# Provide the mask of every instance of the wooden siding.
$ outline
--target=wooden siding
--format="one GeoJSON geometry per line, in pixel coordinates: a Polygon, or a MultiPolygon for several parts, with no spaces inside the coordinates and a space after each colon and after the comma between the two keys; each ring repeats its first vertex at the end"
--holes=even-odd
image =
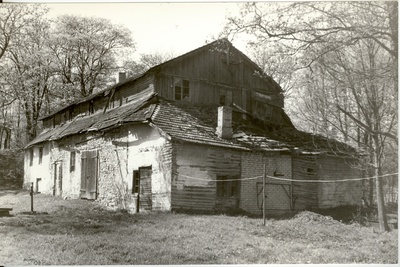
{"type": "MultiPolygon", "coordinates": [[[[187,144],[174,143],[174,155],[172,191],[172,209],[177,210],[185,210],[209,212],[220,211],[227,211],[237,209],[239,196],[223,198],[217,197],[217,176],[240,177],[241,156],[240,152],[228,149],[206,146],[187,144]]],[[[239,183],[238,189],[241,187],[239,183]]]]}
{"type": "MultiPolygon", "coordinates": [[[[319,208],[331,208],[346,205],[360,205],[362,196],[362,181],[352,181],[350,182],[322,183],[318,185],[319,193],[319,208]]],[[[326,180],[330,180],[353,179],[361,176],[361,172],[354,167],[353,169],[351,165],[357,164],[354,161],[340,157],[326,156],[320,156],[321,174],[321,179],[326,180]]]]}
{"type": "Polygon", "coordinates": [[[267,120],[275,124],[281,124],[282,117],[280,113],[283,106],[283,97],[280,92],[279,86],[269,78],[262,78],[257,72],[257,70],[234,49],[230,49],[230,55],[228,58],[227,53],[211,49],[203,49],[167,64],[161,65],[156,74],[156,92],[161,96],[171,100],[175,100],[174,89],[174,79],[179,78],[189,80],[190,86],[189,102],[201,104],[220,104],[220,95],[227,92],[233,96],[231,102],[241,107],[260,119],[267,120]],[[267,109],[268,114],[264,113],[267,109]]]}
{"type": "MultiPolygon", "coordinates": [[[[318,183],[300,182],[293,182],[293,188],[294,208],[297,210],[318,208],[318,183]]],[[[292,160],[292,174],[294,180],[319,180],[319,171],[318,156],[309,156],[301,155],[299,156],[294,156],[292,160]]]]}
{"type": "Polygon", "coordinates": [[[133,95],[150,87],[154,85],[154,79],[152,75],[150,75],[140,79],[132,81],[122,85],[119,89],[116,90],[110,102],[114,102],[114,106],[116,107],[131,101],[133,95]]]}

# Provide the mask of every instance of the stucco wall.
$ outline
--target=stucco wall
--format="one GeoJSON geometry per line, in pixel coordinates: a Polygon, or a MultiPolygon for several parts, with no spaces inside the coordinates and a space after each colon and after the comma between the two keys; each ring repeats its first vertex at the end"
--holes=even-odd
{"type": "Polygon", "coordinates": [[[25,151],[24,160],[24,180],[23,187],[28,190],[33,182],[34,192],[39,191],[42,193],[53,194],[53,186],[54,184],[51,178],[51,174],[49,170],[51,169],[50,148],[50,143],[46,143],[39,146],[35,146],[25,151]],[[39,164],[39,147],[43,148],[42,162],[39,164]],[[30,158],[31,156],[30,150],[33,150],[33,157],[32,164],[30,164],[31,160],[30,158]],[[38,184],[38,179],[40,180],[38,184]]]}

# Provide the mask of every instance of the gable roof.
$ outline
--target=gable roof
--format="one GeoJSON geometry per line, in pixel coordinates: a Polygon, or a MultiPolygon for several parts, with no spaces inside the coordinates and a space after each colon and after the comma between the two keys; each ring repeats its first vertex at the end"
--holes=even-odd
{"type": "Polygon", "coordinates": [[[82,103],[90,101],[96,98],[106,97],[106,96],[110,95],[112,91],[117,89],[124,85],[139,79],[153,72],[162,67],[167,65],[172,64],[184,58],[203,50],[210,49],[214,48],[214,47],[223,45],[228,47],[234,49],[234,51],[240,55],[240,57],[253,67],[255,70],[262,74],[262,77],[268,81],[269,83],[273,83],[274,87],[283,92],[283,91],[279,84],[274,81],[271,77],[264,73],[262,69],[247,56],[242,52],[233,46],[233,45],[227,38],[223,38],[212,42],[167,61],[152,67],[146,71],[142,73],[133,76],[123,81],[109,87],[96,93],[90,95],[76,100],[69,104],[49,114],[43,116],[39,119],[43,120],[52,116],[73,106],[78,105],[82,103]]]}

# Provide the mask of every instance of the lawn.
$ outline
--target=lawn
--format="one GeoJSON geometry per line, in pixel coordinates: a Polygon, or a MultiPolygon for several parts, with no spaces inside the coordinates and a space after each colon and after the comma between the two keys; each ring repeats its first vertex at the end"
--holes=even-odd
{"type": "Polygon", "coordinates": [[[194,215],[169,213],[129,214],[122,212],[113,212],[102,209],[96,203],[83,200],[65,200],[58,197],[35,195],[34,207],[37,215],[29,215],[22,213],[30,210],[30,196],[27,192],[0,191],[0,207],[13,207],[12,217],[0,217],[0,265],[104,265],[127,264],[203,264],[312,263],[398,263],[398,231],[382,232],[374,228],[343,224],[328,217],[309,212],[302,212],[289,219],[268,219],[264,227],[261,219],[242,216],[210,215],[194,215]]]}

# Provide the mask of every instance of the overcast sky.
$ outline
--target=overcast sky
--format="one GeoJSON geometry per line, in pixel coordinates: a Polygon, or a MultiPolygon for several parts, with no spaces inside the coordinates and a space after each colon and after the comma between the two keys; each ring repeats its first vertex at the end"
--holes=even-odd
{"type": "MultiPolygon", "coordinates": [[[[208,2],[196,3],[53,3],[47,4],[50,8],[50,16],[55,17],[61,14],[73,14],[85,16],[103,17],[111,20],[115,24],[122,24],[131,30],[136,44],[137,54],[142,53],[165,52],[172,53],[177,56],[197,48],[204,45],[207,40],[211,41],[213,36],[217,37],[224,25],[226,15],[231,14],[235,14],[238,10],[238,4],[234,2],[222,3],[212,3],[208,2]]],[[[245,46],[238,41],[233,44],[244,52],[245,46]]]]}

